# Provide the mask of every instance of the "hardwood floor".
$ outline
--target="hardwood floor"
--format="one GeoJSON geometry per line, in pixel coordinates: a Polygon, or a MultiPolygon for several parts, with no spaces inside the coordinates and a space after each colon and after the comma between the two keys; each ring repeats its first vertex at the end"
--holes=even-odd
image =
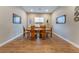
{"type": "Polygon", "coordinates": [[[40,39],[33,41],[30,40],[22,37],[20,37],[13,41],[1,47],[0,48],[0,52],[5,53],[23,53],[21,52],[26,53],[45,53],[43,52],[48,53],[65,53],[63,52],[68,53],[74,53],[79,52],[79,49],[68,43],[55,35],[53,35],[53,37],[49,39],[42,40],[40,39]]]}

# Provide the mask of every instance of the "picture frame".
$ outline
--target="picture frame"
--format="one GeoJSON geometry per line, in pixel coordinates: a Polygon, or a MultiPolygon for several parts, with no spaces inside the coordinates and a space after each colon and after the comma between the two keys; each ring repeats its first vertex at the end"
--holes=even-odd
{"type": "Polygon", "coordinates": [[[66,22],[66,15],[60,15],[62,16],[58,16],[56,19],[56,24],[65,24],[66,22]]]}
{"type": "Polygon", "coordinates": [[[21,24],[21,16],[17,15],[18,14],[13,13],[13,22],[12,20],[13,24],[21,24]]]}

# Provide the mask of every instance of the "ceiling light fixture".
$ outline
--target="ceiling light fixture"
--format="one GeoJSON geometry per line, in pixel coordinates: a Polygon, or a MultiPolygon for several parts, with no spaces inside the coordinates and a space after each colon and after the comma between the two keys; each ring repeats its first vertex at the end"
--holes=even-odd
{"type": "Polygon", "coordinates": [[[44,10],[47,12],[48,12],[48,9],[44,10]]]}
{"type": "Polygon", "coordinates": [[[29,10],[32,12],[33,12],[33,9],[29,10]]]}

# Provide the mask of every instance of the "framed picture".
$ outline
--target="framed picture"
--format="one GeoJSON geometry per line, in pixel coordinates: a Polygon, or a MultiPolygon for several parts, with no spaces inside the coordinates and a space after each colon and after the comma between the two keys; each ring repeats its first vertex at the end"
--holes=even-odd
{"type": "Polygon", "coordinates": [[[63,15],[56,18],[56,24],[65,24],[66,22],[66,15],[63,15]]]}
{"type": "Polygon", "coordinates": [[[21,16],[17,16],[19,15],[13,13],[13,24],[21,24],[21,16]]]}

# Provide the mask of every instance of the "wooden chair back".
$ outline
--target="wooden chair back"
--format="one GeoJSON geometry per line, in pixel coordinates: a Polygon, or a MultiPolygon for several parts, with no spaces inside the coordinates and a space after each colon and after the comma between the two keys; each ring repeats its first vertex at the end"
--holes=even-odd
{"type": "Polygon", "coordinates": [[[31,39],[34,40],[35,40],[35,29],[34,31],[35,27],[36,26],[31,26],[31,39]]]}
{"type": "Polygon", "coordinates": [[[23,37],[25,37],[25,27],[23,25],[23,37]]]}
{"type": "Polygon", "coordinates": [[[42,25],[40,26],[41,30],[40,32],[42,39],[44,39],[46,38],[46,26],[42,25]]]}

